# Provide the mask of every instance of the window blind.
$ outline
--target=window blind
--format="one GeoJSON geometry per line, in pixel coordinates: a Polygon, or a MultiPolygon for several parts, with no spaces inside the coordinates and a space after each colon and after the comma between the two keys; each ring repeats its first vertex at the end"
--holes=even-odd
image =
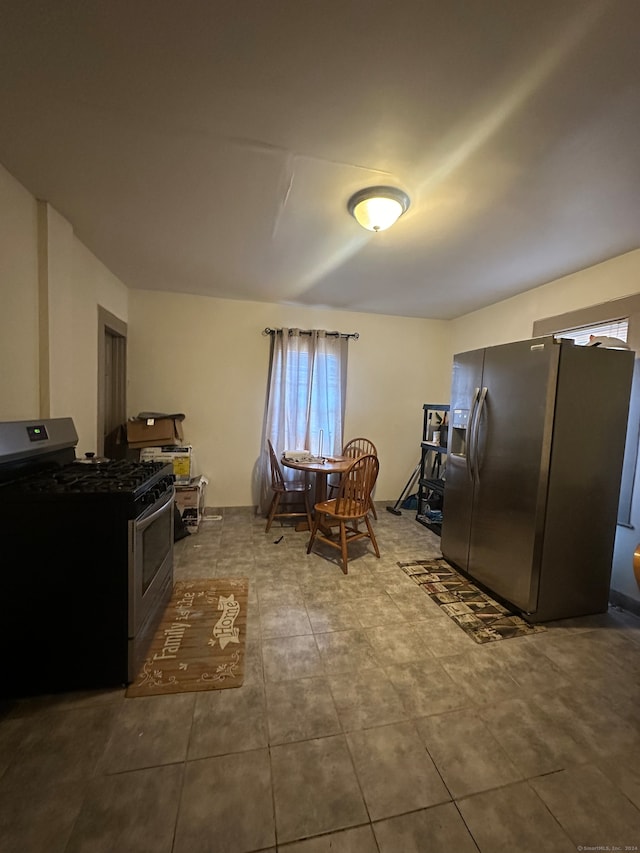
{"type": "Polygon", "coordinates": [[[589,341],[589,335],[613,337],[627,342],[628,328],[628,318],[617,320],[586,327],[563,330],[556,333],[556,337],[569,338],[574,340],[577,345],[586,345],[589,341]]]}

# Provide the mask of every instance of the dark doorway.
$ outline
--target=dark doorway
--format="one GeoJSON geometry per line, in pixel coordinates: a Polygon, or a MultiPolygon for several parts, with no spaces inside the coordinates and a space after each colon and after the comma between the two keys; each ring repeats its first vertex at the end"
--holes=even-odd
{"type": "Polygon", "coordinates": [[[98,409],[97,452],[99,456],[114,454],[111,449],[118,441],[118,431],[126,421],[126,375],[127,327],[125,323],[99,306],[98,396],[98,409]]]}

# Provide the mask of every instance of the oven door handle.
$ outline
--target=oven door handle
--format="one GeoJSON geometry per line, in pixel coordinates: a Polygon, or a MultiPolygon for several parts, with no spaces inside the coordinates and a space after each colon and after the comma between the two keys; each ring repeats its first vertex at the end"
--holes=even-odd
{"type": "Polygon", "coordinates": [[[144,514],[135,520],[135,525],[138,531],[142,532],[154,522],[166,509],[169,504],[173,501],[175,493],[175,489],[172,485],[167,497],[159,507],[156,503],[150,508],[152,511],[148,516],[144,514]]]}

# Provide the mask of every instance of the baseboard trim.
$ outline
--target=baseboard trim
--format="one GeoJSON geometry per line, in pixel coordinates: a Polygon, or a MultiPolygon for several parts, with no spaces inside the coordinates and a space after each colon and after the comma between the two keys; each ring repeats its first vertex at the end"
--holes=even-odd
{"type": "Polygon", "coordinates": [[[639,617],[640,617],[640,601],[611,588],[610,590],[609,597],[610,603],[615,606],[619,607],[639,617]]]}

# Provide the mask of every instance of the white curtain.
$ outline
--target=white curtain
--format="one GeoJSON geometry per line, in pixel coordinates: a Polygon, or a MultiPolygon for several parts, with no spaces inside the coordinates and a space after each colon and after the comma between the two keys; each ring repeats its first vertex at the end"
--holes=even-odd
{"type": "MultiPolygon", "coordinates": [[[[320,451],[320,434],[322,430],[322,455],[327,456],[341,453],[343,441],[343,416],[346,393],[346,378],[348,338],[320,330],[304,331],[284,328],[272,333],[270,369],[262,454],[262,471],[260,497],[262,512],[266,511],[271,497],[269,468],[266,439],[270,439],[279,459],[285,450],[308,450],[316,456],[320,451]]],[[[284,477],[294,477],[296,472],[283,468],[284,477]]]]}

